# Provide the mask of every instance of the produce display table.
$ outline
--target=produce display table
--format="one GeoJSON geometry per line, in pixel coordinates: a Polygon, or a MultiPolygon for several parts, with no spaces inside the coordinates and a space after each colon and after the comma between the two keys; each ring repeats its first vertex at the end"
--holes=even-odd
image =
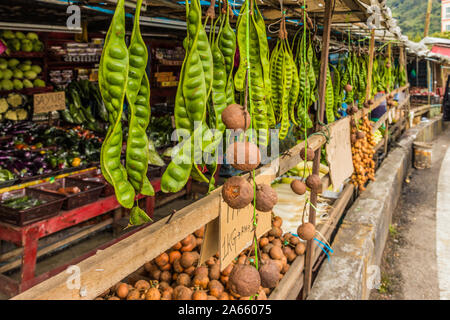
{"type": "MultiPolygon", "coordinates": [[[[59,215],[24,226],[20,227],[5,223],[0,222],[0,240],[10,241],[24,249],[23,251],[20,283],[4,275],[0,274],[0,291],[11,296],[20,293],[42,281],[61,271],[73,262],[57,268],[35,278],[35,271],[39,239],[67,228],[72,227],[90,219],[94,218],[121,207],[114,195],[112,195],[81,207],[66,211],[62,211],[59,215]]],[[[139,195],[138,199],[145,198],[146,211],[152,219],[155,206],[155,197],[148,197],[139,195]]],[[[148,225],[147,224],[132,231],[123,236],[101,247],[106,247],[130,235],[148,225]]],[[[156,192],[160,192],[160,179],[156,179],[151,182],[156,192]]],[[[80,261],[91,255],[95,254],[96,250],[76,259],[80,261]]]]}

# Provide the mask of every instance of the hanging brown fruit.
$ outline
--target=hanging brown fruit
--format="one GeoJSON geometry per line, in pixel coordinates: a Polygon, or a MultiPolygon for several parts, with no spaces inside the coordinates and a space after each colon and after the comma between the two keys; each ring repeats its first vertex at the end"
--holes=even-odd
{"type": "Polygon", "coordinates": [[[352,85],[348,84],[344,87],[344,90],[347,92],[351,92],[353,89],[352,85]]]}
{"type": "Polygon", "coordinates": [[[322,183],[320,178],[319,175],[315,174],[310,174],[306,180],[306,186],[310,188],[312,192],[319,193],[323,192],[322,191],[322,183]]]}
{"type": "Polygon", "coordinates": [[[259,211],[266,212],[270,212],[278,201],[278,197],[276,192],[270,185],[264,184],[260,184],[256,186],[255,208],[259,211]]]}
{"type": "Polygon", "coordinates": [[[245,131],[249,128],[251,120],[250,115],[247,110],[245,110],[243,106],[236,104],[231,104],[224,109],[221,116],[222,120],[225,125],[227,129],[231,129],[236,130],[240,129],[245,131]]]}
{"type": "Polygon", "coordinates": [[[366,135],[365,132],[361,131],[359,131],[356,133],[356,137],[359,141],[359,139],[363,139],[365,136],[366,135]]]}
{"type": "Polygon", "coordinates": [[[305,194],[307,189],[306,185],[303,181],[299,180],[295,180],[291,182],[291,188],[296,194],[301,195],[305,194]]]}
{"type": "Polygon", "coordinates": [[[262,266],[259,268],[259,272],[261,280],[261,285],[265,288],[274,288],[277,286],[280,279],[280,273],[278,265],[272,260],[266,260],[261,262],[262,266]]]}
{"type": "Polygon", "coordinates": [[[252,202],[254,193],[252,185],[244,178],[239,176],[235,176],[228,179],[225,183],[222,188],[222,196],[224,200],[231,208],[236,209],[240,209],[244,208],[252,202]]]}
{"type": "MultiPolygon", "coordinates": [[[[308,146],[306,154],[307,160],[308,161],[312,161],[314,159],[315,155],[315,153],[313,149],[309,147],[308,146]]],[[[300,152],[300,156],[302,160],[305,160],[305,148],[303,148],[300,152]]]]}
{"type": "Polygon", "coordinates": [[[315,231],[315,227],[312,223],[306,222],[308,223],[304,223],[298,227],[297,231],[297,235],[303,240],[304,240],[308,241],[313,239],[315,235],[316,229],[315,231]]]}
{"type": "Polygon", "coordinates": [[[254,266],[243,264],[237,264],[233,269],[229,277],[228,286],[232,294],[233,294],[239,297],[247,297],[252,296],[258,292],[261,284],[261,279],[260,275],[258,271],[254,266]]]}
{"type": "Polygon", "coordinates": [[[237,141],[239,142],[235,142],[228,147],[226,159],[228,164],[231,164],[232,167],[238,170],[245,171],[250,171],[257,168],[261,161],[261,154],[259,149],[257,145],[253,143],[247,141],[241,142],[237,141]]]}

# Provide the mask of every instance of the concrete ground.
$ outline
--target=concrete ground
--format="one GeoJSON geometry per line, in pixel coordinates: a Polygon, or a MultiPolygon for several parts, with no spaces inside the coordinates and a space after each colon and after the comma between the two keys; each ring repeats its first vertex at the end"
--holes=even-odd
{"type": "Polygon", "coordinates": [[[371,299],[382,300],[407,299],[450,299],[450,191],[450,130],[446,129],[433,143],[432,160],[432,168],[423,170],[412,169],[404,183],[401,197],[392,219],[392,223],[389,229],[389,237],[383,254],[381,270],[381,285],[379,289],[371,292],[371,299]]]}

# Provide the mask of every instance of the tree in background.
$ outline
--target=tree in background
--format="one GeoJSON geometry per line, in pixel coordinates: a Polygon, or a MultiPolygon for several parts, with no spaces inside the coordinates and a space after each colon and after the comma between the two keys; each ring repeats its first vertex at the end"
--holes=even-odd
{"type": "MultiPolygon", "coordinates": [[[[423,0],[387,0],[387,5],[391,8],[393,17],[397,19],[398,23],[402,30],[402,33],[408,36],[412,40],[418,42],[423,38],[427,6],[427,1],[423,0]]],[[[441,2],[438,0],[433,0],[432,12],[430,18],[430,25],[429,34],[435,34],[440,32],[441,28],[441,2]]]]}

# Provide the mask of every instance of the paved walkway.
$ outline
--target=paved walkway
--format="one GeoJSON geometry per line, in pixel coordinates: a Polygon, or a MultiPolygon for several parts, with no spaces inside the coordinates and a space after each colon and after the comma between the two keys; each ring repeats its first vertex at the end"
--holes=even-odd
{"type": "Polygon", "coordinates": [[[450,300],[450,148],[447,148],[445,156],[442,162],[438,183],[437,193],[436,218],[436,250],[437,254],[438,276],[440,299],[450,300]]]}
{"type": "Polygon", "coordinates": [[[433,143],[432,168],[423,170],[412,169],[409,175],[409,183],[404,183],[401,197],[393,217],[389,238],[384,251],[382,263],[382,285],[381,292],[372,292],[371,299],[450,299],[450,128],[441,134],[433,143]]]}

